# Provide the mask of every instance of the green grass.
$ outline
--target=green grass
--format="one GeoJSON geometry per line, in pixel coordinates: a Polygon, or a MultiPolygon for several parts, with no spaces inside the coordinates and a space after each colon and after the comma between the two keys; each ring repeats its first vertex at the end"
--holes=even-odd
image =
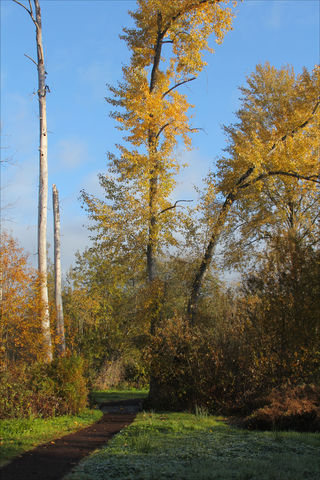
{"type": "Polygon", "coordinates": [[[93,401],[98,404],[106,402],[110,402],[114,401],[115,402],[123,400],[134,399],[138,398],[141,399],[148,397],[148,390],[140,389],[142,390],[135,389],[119,390],[115,390],[111,389],[106,391],[93,391],[91,394],[93,401]]]}
{"type": "Polygon", "coordinates": [[[2,466],[10,461],[13,457],[38,445],[55,439],[69,433],[73,432],[93,423],[100,419],[103,413],[98,410],[85,410],[83,413],[75,416],[66,416],[54,417],[46,419],[38,418],[0,420],[0,466],[2,466]]]}
{"type": "Polygon", "coordinates": [[[199,412],[195,415],[184,413],[171,413],[157,414],[151,413],[140,413],[134,423],[115,436],[106,447],[81,462],[74,473],[68,475],[65,480],[196,480],[209,480],[213,479],[228,480],[314,480],[320,478],[320,434],[304,434],[292,432],[256,432],[237,429],[228,425],[221,419],[199,412]]]}

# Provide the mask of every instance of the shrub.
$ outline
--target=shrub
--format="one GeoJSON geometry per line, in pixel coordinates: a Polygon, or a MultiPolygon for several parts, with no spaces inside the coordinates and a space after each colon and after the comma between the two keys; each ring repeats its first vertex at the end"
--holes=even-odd
{"type": "Polygon", "coordinates": [[[277,389],[273,389],[266,399],[266,405],[258,409],[245,419],[244,426],[251,429],[271,430],[274,429],[304,431],[320,431],[320,386],[308,385],[294,386],[287,385],[277,389]]]}
{"type": "Polygon", "coordinates": [[[54,384],[54,391],[56,396],[59,400],[59,414],[76,414],[82,411],[87,406],[88,398],[88,391],[84,374],[84,366],[82,358],[76,355],[72,355],[59,358],[55,360],[48,367],[49,378],[53,380],[54,384]]]}
{"type": "Polygon", "coordinates": [[[41,416],[46,417],[54,415],[58,410],[59,402],[54,392],[54,383],[44,372],[46,366],[35,365],[28,368],[24,366],[11,365],[7,370],[0,373],[0,418],[5,418],[37,416],[41,416]]]}
{"type": "Polygon", "coordinates": [[[85,381],[83,374],[83,363],[81,358],[73,356],[56,359],[51,365],[36,363],[28,367],[21,365],[11,365],[5,370],[0,372],[0,418],[17,418],[33,416],[49,417],[55,415],[72,414],[76,414],[80,412],[86,407],[88,394],[85,381]]]}
{"type": "Polygon", "coordinates": [[[187,322],[180,318],[175,318],[168,321],[166,325],[162,327],[152,339],[147,350],[147,356],[152,380],[148,406],[159,409],[183,410],[187,408],[193,410],[197,406],[206,408],[216,413],[245,409],[247,400],[246,393],[249,389],[248,370],[248,359],[242,350],[239,335],[233,334],[226,330],[224,339],[217,340],[212,332],[207,329],[190,328],[187,322]]]}

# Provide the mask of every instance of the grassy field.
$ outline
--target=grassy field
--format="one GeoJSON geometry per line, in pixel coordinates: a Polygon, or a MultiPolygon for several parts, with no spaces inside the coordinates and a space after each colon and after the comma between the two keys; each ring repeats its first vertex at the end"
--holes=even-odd
{"type": "Polygon", "coordinates": [[[81,462],[74,472],[64,478],[70,480],[202,480],[217,479],[226,480],[232,479],[243,480],[255,479],[264,480],[315,480],[320,478],[320,434],[303,434],[292,432],[256,432],[237,429],[228,425],[221,419],[207,415],[201,411],[196,415],[185,413],[166,413],[162,414],[148,413],[140,413],[134,423],[115,436],[106,447],[81,462]]]}
{"type": "Polygon", "coordinates": [[[0,466],[5,464],[18,454],[31,449],[39,444],[51,441],[66,434],[78,430],[95,422],[101,418],[102,414],[99,410],[87,410],[83,413],[76,416],[62,416],[45,419],[39,418],[0,420],[0,466]]]}
{"type": "Polygon", "coordinates": [[[146,398],[148,394],[148,390],[140,390],[136,389],[124,390],[111,390],[104,391],[93,391],[91,394],[92,401],[98,404],[106,402],[113,402],[124,400],[134,399],[138,398],[141,399],[146,398]]]}

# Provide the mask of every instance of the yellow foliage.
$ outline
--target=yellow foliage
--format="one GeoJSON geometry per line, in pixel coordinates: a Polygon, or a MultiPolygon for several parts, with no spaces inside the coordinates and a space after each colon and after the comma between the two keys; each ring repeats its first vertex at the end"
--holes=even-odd
{"type": "MultiPolygon", "coordinates": [[[[131,216],[136,215],[140,223],[140,231],[152,249],[157,250],[161,242],[175,241],[169,233],[168,222],[173,220],[175,209],[167,210],[171,203],[167,200],[175,185],[174,175],[179,171],[180,162],[175,152],[178,139],[182,139],[186,148],[191,148],[191,135],[196,129],[192,128],[188,114],[191,105],[184,94],[179,91],[186,84],[194,80],[205,65],[203,55],[204,51],[212,51],[208,43],[210,35],[214,34],[216,40],[219,44],[227,31],[231,29],[233,14],[231,9],[236,3],[228,0],[217,1],[207,0],[138,0],[138,10],[130,13],[135,22],[135,28],[125,28],[122,36],[131,52],[130,65],[123,67],[123,80],[117,87],[109,86],[112,97],[106,100],[117,109],[110,115],[117,120],[119,130],[126,132],[124,140],[130,143],[130,147],[119,145],[120,158],[109,156],[109,167],[115,181],[125,183],[126,193],[122,192],[122,200],[131,216]],[[163,210],[169,213],[162,215],[163,210]]],[[[116,226],[115,217],[121,219],[116,228],[129,224],[125,212],[119,217],[119,211],[115,212],[111,206],[107,207],[93,197],[87,205],[104,230],[116,226]]]]}
{"type": "MultiPolygon", "coordinates": [[[[303,177],[318,176],[320,169],[318,154],[320,145],[319,127],[320,115],[319,101],[320,81],[320,71],[317,65],[310,74],[305,68],[301,75],[296,75],[292,68],[288,66],[277,69],[266,62],[264,66],[258,65],[255,72],[247,78],[247,87],[240,88],[242,95],[242,105],[237,114],[238,122],[224,129],[229,138],[228,157],[220,159],[219,166],[221,185],[221,191],[228,193],[239,179],[250,167],[254,167],[254,178],[265,174],[273,177],[273,172],[279,176],[282,182],[290,183],[294,177],[284,176],[281,172],[287,173],[303,177]]],[[[255,182],[250,189],[254,195],[265,187],[262,182],[255,182]]],[[[309,182],[305,185],[308,190],[316,189],[316,185],[309,182]]],[[[244,195],[248,196],[247,189],[244,195]]]]}

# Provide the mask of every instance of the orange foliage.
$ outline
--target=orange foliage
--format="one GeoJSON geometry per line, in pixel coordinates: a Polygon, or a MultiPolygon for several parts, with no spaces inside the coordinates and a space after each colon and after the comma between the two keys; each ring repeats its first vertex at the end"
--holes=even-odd
{"type": "Polygon", "coordinates": [[[2,300],[1,304],[0,327],[0,360],[6,364],[10,361],[19,361],[41,360],[43,352],[42,348],[40,312],[39,283],[39,277],[36,271],[27,265],[27,257],[14,239],[8,233],[2,233],[1,238],[1,250],[0,254],[1,276],[1,290],[2,300]]]}

